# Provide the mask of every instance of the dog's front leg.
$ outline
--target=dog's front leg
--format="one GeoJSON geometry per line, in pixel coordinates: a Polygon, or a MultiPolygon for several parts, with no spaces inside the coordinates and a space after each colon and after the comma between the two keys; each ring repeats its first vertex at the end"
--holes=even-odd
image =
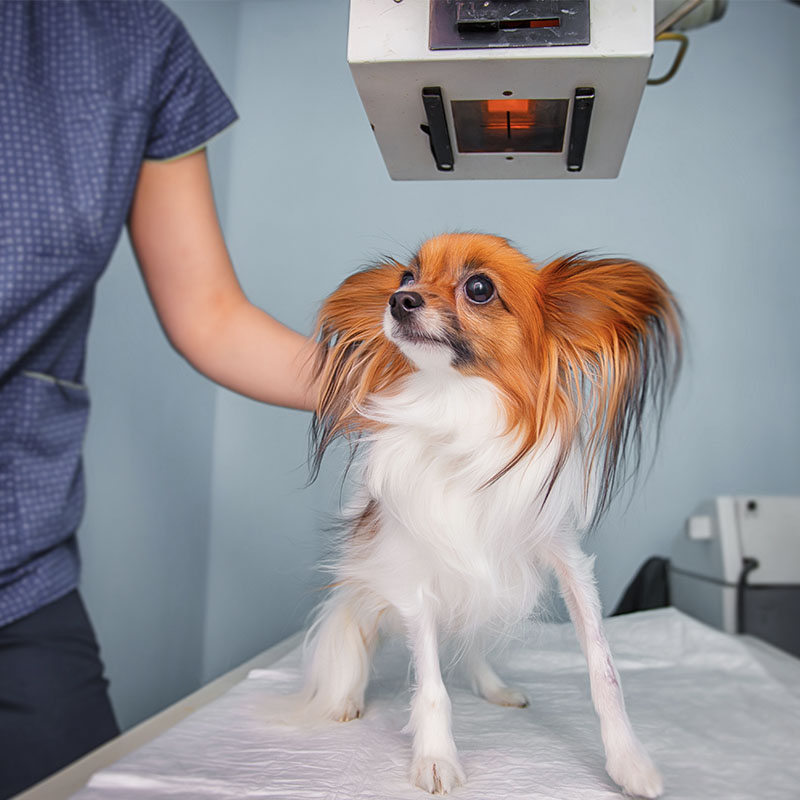
{"type": "Polygon", "coordinates": [[[601,724],[601,733],[606,755],[606,769],[611,778],[630,795],[651,798],[659,797],[664,790],[661,775],[633,731],[625,707],[619,677],[602,627],[601,608],[593,571],[593,559],[585,555],[575,542],[553,544],[548,556],[556,575],[588,665],[592,700],[601,724]]]}
{"type": "Polygon", "coordinates": [[[433,794],[445,794],[465,781],[465,775],[459,761],[451,729],[451,703],[442,679],[438,651],[438,639],[435,618],[429,609],[424,609],[406,621],[416,680],[416,685],[411,707],[411,714],[408,729],[413,733],[413,744],[412,781],[421,788],[433,794]]]}

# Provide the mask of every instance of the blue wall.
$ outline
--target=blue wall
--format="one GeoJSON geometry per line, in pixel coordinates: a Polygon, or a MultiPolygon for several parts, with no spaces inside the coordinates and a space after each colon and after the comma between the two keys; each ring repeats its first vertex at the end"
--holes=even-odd
{"type": "MultiPolygon", "coordinates": [[[[620,177],[613,181],[393,183],[387,176],[345,63],[347,4],[344,0],[253,0],[246,2],[173,2],[235,103],[242,119],[211,150],[226,237],[242,283],[252,300],[298,330],[310,331],[318,303],[345,275],[381,253],[401,257],[428,235],[452,229],[479,229],[507,236],[536,261],[579,249],[635,257],[659,270],[684,304],[691,355],[665,428],[661,451],[647,480],[615,507],[586,547],[596,553],[600,593],[608,612],[641,562],[652,554],[668,554],[671,541],[698,500],[722,493],[797,493],[800,489],[800,292],[796,224],[800,195],[800,110],[795,87],[800,68],[800,9],[782,0],[733,0],[723,21],[693,32],[684,67],[670,84],[647,88],[620,177]]],[[[86,564],[84,590],[97,623],[120,715],[128,724],[297,629],[314,602],[319,578],[312,567],[325,545],[324,517],[336,509],[339,462],[332,458],[317,485],[304,489],[307,414],[262,406],[209,385],[182,365],[159,334],[125,245],[101,287],[89,360],[95,403],[88,455],[90,506],[81,534],[86,564]]]]}

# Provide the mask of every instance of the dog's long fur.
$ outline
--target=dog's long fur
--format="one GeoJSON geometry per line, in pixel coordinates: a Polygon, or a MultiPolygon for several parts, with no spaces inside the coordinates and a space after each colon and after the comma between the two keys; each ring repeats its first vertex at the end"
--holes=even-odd
{"type": "Polygon", "coordinates": [[[409,728],[413,734],[412,781],[429,792],[444,793],[465,780],[450,729],[450,702],[441,677],[438,649],[441,636],[456,640],[476,691],[497,704],[524,706],[527,698],[502,682],[485,660],[485,638],[521,621],[537,607],[549,570],[555,573],[587,658],[593,701],[600,719],[609,775],[629,793],[654,798],[662,792],[660,775],[630,728],[615,667],[603,634],[591,560],[580,551],[580,533],[598,521],[623,480],[638,468],[645,412],[651,406],[658,423],[680,364],[680,314],[673,296],[656,273],[633,261],[569,257],[538,268],[504,239],[481,234],[448,234],[427,241],[407,265],[391,260],[351,276],[325,301],[318,322],[319,401],[313,426],[315,470],[329,444],[342,435],[358,446],[359,483],[336,564],[334,587],[309,633],[306,701],[314,714],[344,721],[361,715],[372,650],[381,624],[392,616],[403,625],[412,654],[416,681],[409,728]],[[483,293],[471,298],[476,275],[483,293]]]}

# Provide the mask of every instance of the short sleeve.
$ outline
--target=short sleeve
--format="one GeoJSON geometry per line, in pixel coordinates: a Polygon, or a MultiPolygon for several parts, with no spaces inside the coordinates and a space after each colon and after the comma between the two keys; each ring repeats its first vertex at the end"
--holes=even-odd
{"type": "Polygon", "coordinates": [[[152,106],[151,111],[152,118],[144,155],[146,159],[167,160],[195,150],[238,119],[235,110],[181,22],[171,11],[160,3],[153,7],[153,22],[156,28],[154,40],[160,49],[151,95],[152,106]]]}

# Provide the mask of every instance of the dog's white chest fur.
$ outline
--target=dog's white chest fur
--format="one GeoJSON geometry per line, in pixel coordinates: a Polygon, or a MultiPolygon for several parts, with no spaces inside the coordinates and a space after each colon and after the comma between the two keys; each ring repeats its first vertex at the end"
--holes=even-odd
{"type": "MultiPolygon", "coordinates": [[[[466,377],[453,370],[422,371],[409,375],[398,392],[372,398],[368,414],[383,426],[370,440],[364,466],[364,485],[369,498],[377,503],[379,528],[367,551],[359,553],[361,566],[376,572],[384,589],[389,582],[390,602],[401,608],[417,601],[405,591],[412,586],[442,598],[447,618],[441,620],[455,630],[493,622],[510,625],[529,613],[544,585],[534,553],[565,524],[574,530],[576,515],[575,481],[559,479],[542,508],[544,494],[559,446],[553,438],[493,483],[492,479],[513,459],[517,448],[513,435],[508,433],[501,399],[492,383],[477,377],[466,377]]],[[[577,467],[568,463],[567,472],[577,467]]]]}

